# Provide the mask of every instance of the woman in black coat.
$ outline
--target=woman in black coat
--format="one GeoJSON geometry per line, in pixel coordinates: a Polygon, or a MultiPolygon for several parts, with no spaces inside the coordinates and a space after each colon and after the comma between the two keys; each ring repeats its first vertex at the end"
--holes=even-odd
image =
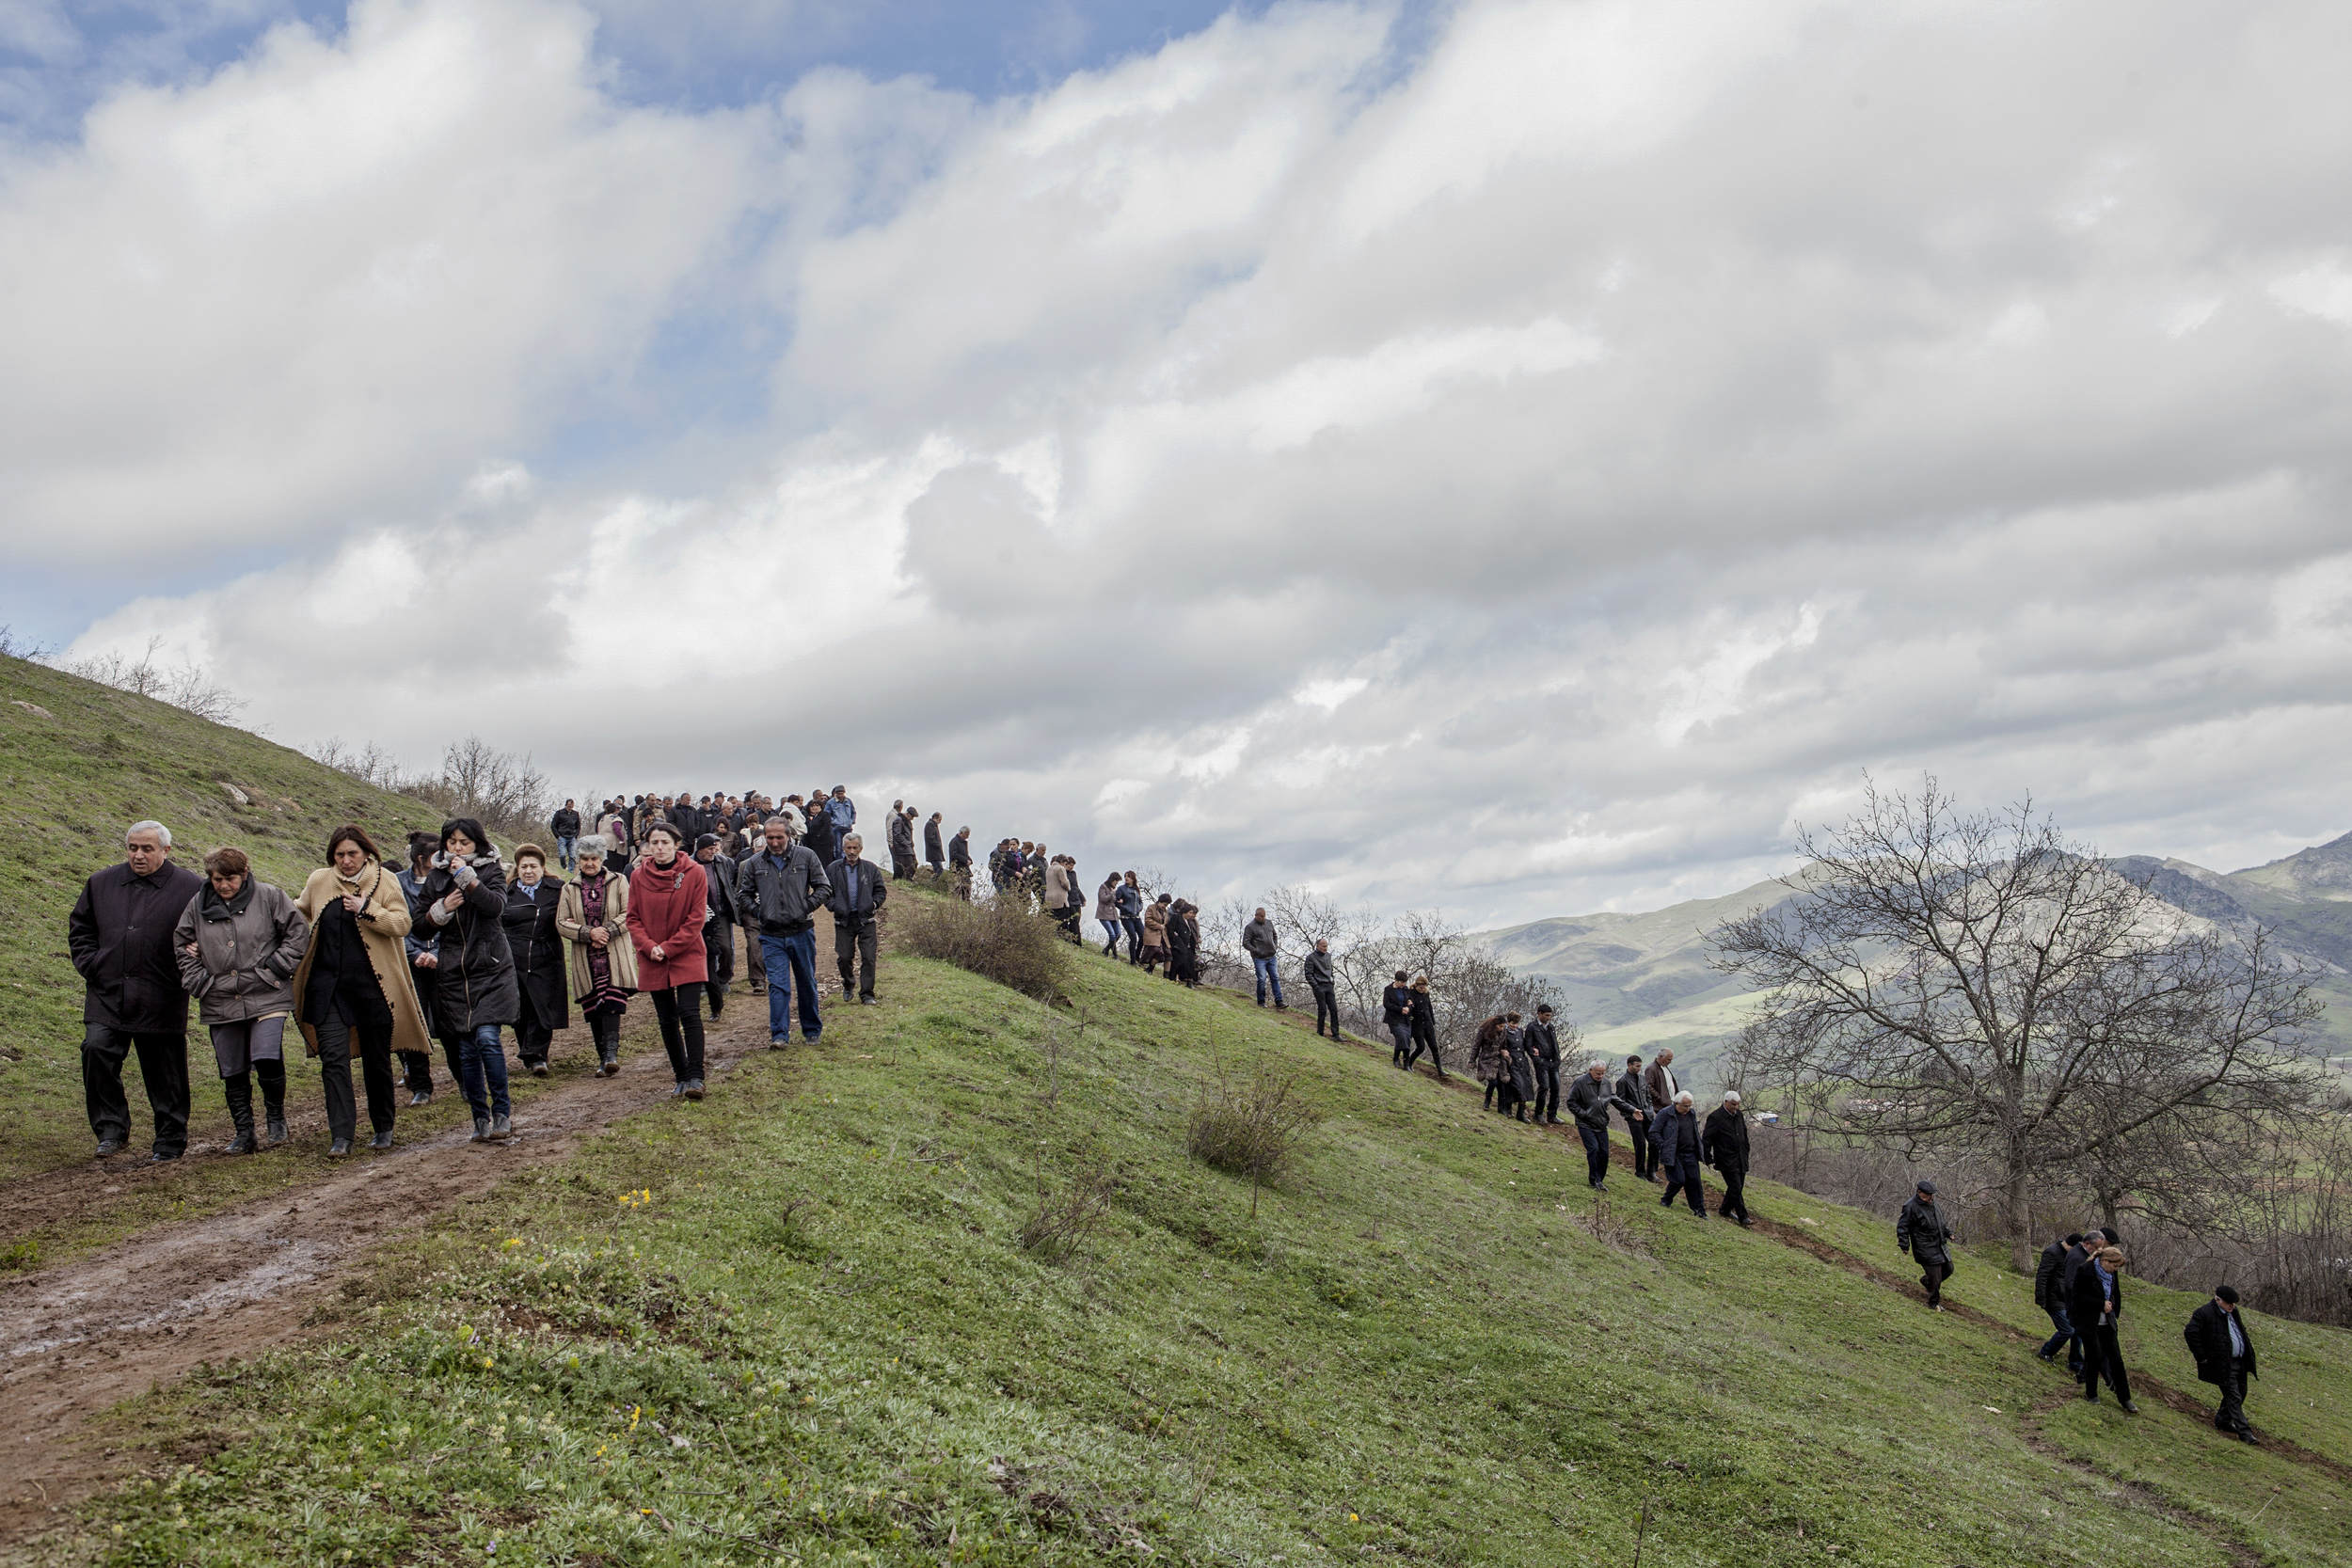
{"type": "Polygon", "coordinates": [[[507,890],[503,926],[518,986],[518,1015],[514,1025],[521,1062],[536,1076],[546,1076],[551,1034],[568,1026],[568,1007],[562,938],[555,924],[564,884],[546,876],[545,853],[534,845],[524,844],[515,851],[514,879],[507,890]]]}
{"type": "Polygon", "coordinates": [[[461,1041],[460,1080],[473,1112],[476,1142],[512,1133],[506,1064],[501,1030],[519,1018],[518,990],[504,929],[507,881],[494,847],[476,819],[456,818],[443,824],[440,852],[434,857],[418,896],[420,935],[437,935],[436,1009],[439,1031],[461,1041]]]}

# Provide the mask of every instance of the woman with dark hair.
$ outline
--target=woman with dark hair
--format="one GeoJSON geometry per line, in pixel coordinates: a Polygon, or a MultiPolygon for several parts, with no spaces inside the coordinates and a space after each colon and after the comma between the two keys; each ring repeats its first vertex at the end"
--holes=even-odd
{"type": "Polygon", "coordinates": [[[1147,974],[1154,974],[1157,965],[1165,961],[1169,964],[1169,976],[1173,978],[1173,965],[1168,945],[1170,896],[1162,894],[1159,898],[1146,908],[1143,917],[1143,945],[1141,951],[1141,966],[1147,974]]]}
{"type": "Polygon", "coordinates": [[[199,1021],[208,1026],[235,1134],[224,1153],[249,1154],[257,1149],[251,1094],[252,1079],[260,1077],[273,1143],[284,1141],[282,1035],[295,1002],[292,983],[310,942],[310,923],[280,890],[252,878],[247,855],[241,849],[222,847],[203,857],[207,883],[190,902],[175,926],[172,939],[183,988],[199,1001],[199,1021]]]}
{"type": "Polygon", "coordinates": [[[645,852],[631,875],[626,920],[636,952],[643,987],[651,995],[675,1081],[674,1094],[699,1101],[704,1096],[705,1039],[701,1008],[707,972],[703,932],[708,898],[705,867],[691,856],[679,853],[680,832],[664,820],[646,829],[645,852]]]}
{"type": "Polygon", "coordinates": [[[1509,1110],[1508,1055],[1504,1041],[1505,1022],[1502,1015],[1494,1015],[1480,1024],[1474,1037],[1470,1066],[1472,1076],[1485,1085],[1486,1093],[1481,1109],[1509,1110]],[[1498,1097],[1504,1097],[1504,1103],[1497,1105],[1498,1097]]]}
{"type": "MultiPolygon", "coordinates": [[[[393,1051],[422,1055],[431,1047],[404,942],[412,924],[410,905],[399,879],[383,865],[375,844],[361,828],[347,823],[328,836],[326,867],[311,873],[294,907],[311,925],[310,940],[293,982],[298,1022],[310,1053],[320,1059],[333,1154],[348,1153],[357,1125],[351,1069],[355,1041],[362,1068],[375,1149],[390,1148],[395,1114],[390,1061],[393,1051]]],[[[272,1142],[285,1138],[282,1119],[273,1116],[269,1129],[272,1142]]]]}
{"type": "Polygon", "coordinates": [[[1509,1012],[1504,1017],[1503,1044],[1505,1054],[1504,1069],[1507,1085],[1508,1107],[1515,1119],[1526,1121],[1529,1117],[1525,1107],[1534,1100],[1534,1063],[1527,1044],[1519,1012],[1509,1012]]]}
{"type": "Polygon", "coordinates": [[[1411,986],[1410,1029],[1413,1045],[1404,1064],[1408,1071],[1425,1049],[1432,1061],[1435,1075],[1442,1081],[1446,1076],[1437,1041],[1435,1003],[1427,974],[1415,976],[1411,986]]]}
{"type": "Polygon", "coordinates": [[[551,1035],[569,1026],[563,946],[557,928],[562,882],[547,879],[546,853],[533,844],[524,844],[515,850],[513,878],[507,889],[503,925],[518,984],[520,1008],[515,1025],[518,1053],[525,1067],[536,1076],[546,1077],[551,1035]]]}
{"type": "Polygon", "coordinates": [[[461,816],[443,823],[438,852],[421,890],[425,927],[437,932],[437,1012],[442,1029],[461,1040],[460,1079],[474,1117],[474,1142],[507,1136],[512,1132],[507,1068],[501,1030],[519,1018],[520,1006],[512,956],[505,935],[506,877],[493,845],[477,819],[461,816]]]}
{"type": "Polygon", "coordinates": [[[1199,908],[1188,900],[1178,898],[1169,906],[1167,928],[1167,940],[1169,958],[1168,976],[1189,989],[1198,989],[1200,935],[1198,918],[1199,908]]]}
{"type": "Polygon", "coordinates": [[[591,1030],[598,1053],[598,1076],[617,1074],[620,1022],[638,985],[634,947],[628,929],[628,880],[607,865],[609,840],[599,833],[582,839],[576,847],[579,878],[562,890],[555,928],[571,949],[569,967],[573,993],[591,1030]]]}

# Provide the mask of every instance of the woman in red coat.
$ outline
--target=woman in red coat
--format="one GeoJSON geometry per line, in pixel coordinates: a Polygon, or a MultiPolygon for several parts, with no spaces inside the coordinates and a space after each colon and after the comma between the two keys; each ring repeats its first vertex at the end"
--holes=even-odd
{"type": "Polygon", "coordinates": [[[691,856],[679,854],[679,832],[666,822],[655,822],[644,832],[645,853],[630,873],[626,924],[637,954],[640,990],[650,993],[676,1082],[674,1094],[695,1100],[703,1098],[705,1041],[701,1009],[707,972],[702,930],[708,914],[707,876],[703,866],[691,856]]]}

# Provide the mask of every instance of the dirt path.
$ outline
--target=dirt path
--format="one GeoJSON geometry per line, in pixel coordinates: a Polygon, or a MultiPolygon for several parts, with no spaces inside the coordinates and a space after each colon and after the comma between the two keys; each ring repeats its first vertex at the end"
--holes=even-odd
{"type": "MultiPolygon", "coordinates": [[[[215,1215],[159,1227],[90,1257],[12,1279],[0,1307],[0,1394],[12,1417],[0,1439],[0,1544],[11,1544],[56,1523],[65,1510],[133,1468],[135,1455],[97,1451],[87,1431],[97,1416],[202,1363],[246,1355],[296,1339],[313,1305],[381,1243],[409,1231],[515,1171],[563,1159],[589,1136],[625,1117],[668,1105],[673,1081],[666,1056],[657,1049],[626,1057],[618,1076],[563,1084],[518,1108],[516,1137],[499,1145],[470,1145],[469,1127],[426,1137],[379,1156],[363,1151],[322,1179],[215,1215]]],[[[706,1075],[715,1083],[752,1053],[767,1054],[765,1001],[739,994],[724,1022],[707,1031],[706,1075]]],[[[42,1180],[45,1186],[93,1188],[119,1179],[95,1164],[42,1180]]],[[[593,1053],[582,1029],[557,1037],[558,1052],[593,1053]]]]}

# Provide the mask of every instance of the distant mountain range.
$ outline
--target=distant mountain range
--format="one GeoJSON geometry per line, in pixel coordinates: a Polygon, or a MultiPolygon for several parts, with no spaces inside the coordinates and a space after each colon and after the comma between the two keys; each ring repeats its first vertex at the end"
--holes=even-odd
{"type": "MultiPolygon", "coordinates": [[[[1708,969],[1707,931],[1754,908],[1778,904],[1791,895],[1778,881],[1765,881],[1723,897],[1685,902],[1645,913],[1605,912],[1556,918],[1479,934],[1477,940],[1513,969],[1550,980],[1560,989],[1590,1051],[1617,1057],[1671,1046],[1684,1081],[1712,1082],[1716,1066],[1745,1022],[1753,988],[1708,969]]],[[[2330,1003],[2322,1042],[2330,1053],[2352,1053],[2352,833],[2267,864],[2223,875],[2179,860],[2130,855],[2110,863],[2121,872],[2147,879],[2152,893],[2189,913],[2221,922],[2255,921],[2275,930],[2284,948],[2322,971],[2321,990],[2330,1003]]]]}

